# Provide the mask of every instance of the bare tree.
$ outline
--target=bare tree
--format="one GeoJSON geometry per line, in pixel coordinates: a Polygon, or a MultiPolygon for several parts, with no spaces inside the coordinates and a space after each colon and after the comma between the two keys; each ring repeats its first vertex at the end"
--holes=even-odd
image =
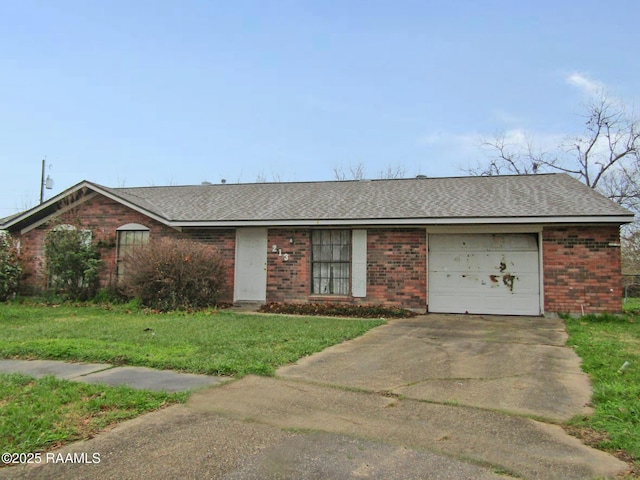
{"type": "Polygon", "coordinates": [[[404,178],[406,175],[406,169],[400,162],[395,164],[390,164],[383,170],[379,171],[379,178],[386,179],[395,179],[404,178]]]}
{"type": "Polygon", "coordinates": [[[504,135],[498,135],[492,140],[485,141],[484,146],[491,151],[489,163],[464,170],[471,175],[532,174],[550,172],[562,172],[570,174],[592,188],[596,189],[621,205],[638,211],[640,204],[640,119],[634,115],[627,112],[623,104],[601,94],[587,106],[584,132],[580,135],[568,138],[553,150],[548,152],[537,150],[532,140],[527,137],[525,146],[508,143],[504,135]]]}
{"type": "MultiPolygon", "coordinates": [[[[333,166],[334,179],[339,180],[361,180],[365,178],[366,173],[366,169],[363,161],[356,164],[350,164],[346,169],[342,166],[333,166]]],[[[385,179],[398,179],[406,176],[406,168],[400,163],[386,165],[388,166],[380,171],[376,178],[385,179]]]]}
{"type": "MultiPolygon", "coordinates": [[[[282,175],[272,168],[271,171],[271,182],[281,183],[283,180],[282,175]]],[[[256,178],[255,183],[265,183],[269,182],[265,173],[263,169],[257,174],[256,178]]]]}
{"type": "Polygon", "coordinates": [[[334,178],[337,180],[361,180],[365,178],[365,168],[364,163],[360,162],[354,165],[350,163],[347,170],[341,166],[334,166],[333,168],[334,178]]]}
{"type": "Polygon", "coordinates": [[[536,151],[533,140],[530,136],[526,136],[525,141],[526,145],[524,146],[520,143],[510,143],[504,133],[500,134],[496,134],[492,140],[485,139],[481,146],[491,151],[489,163],[485,164],[481,163],[477,166],[463,170],[469,174],[475,176],[518,175],[526,175],[540,173],[543,166],[547,161],[548,154],[536,151]]]}

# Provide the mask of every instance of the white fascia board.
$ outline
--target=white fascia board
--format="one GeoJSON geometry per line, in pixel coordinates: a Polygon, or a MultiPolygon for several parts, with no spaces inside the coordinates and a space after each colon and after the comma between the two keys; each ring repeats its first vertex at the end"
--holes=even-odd
{"type": "Polygon", "coordinates": [[[426,233],[435,235],[442,234],[463,234],[486,233],[494,233],[498,234],[505,233],[538,233],[543,231],[544,225],[540,224],[502,224],[462,225],[459,224],[455,225],[448,225],[426,226],[426,233]]]}
{"type": "Polygon", "coordinates": [[[97,195],[94,191],[93,193],[88,194],[82,198],[58,210],[36,222],[30,224],[19,232],[23,235],[31,231],[48,222],[52,219],[72,209],[94,197],[97,195]]]}
{"type": "Polygon", "coordinates": [[[81,183],[45,201],[37,206],[30,209],[16,216],[9,221],[4,224],[2,228],[8,228],[12,226],[55,203],[65,197],[76,192],[81,189],[85,187],[90,187],[90,185],[85,182],[81,182],[81,183]]]}
{"type": "Polygon", "coordinates": [[[147,217],[152,219],[160,223],[168,226],[178,231],[182,231],[182,227],[179,222],[173,222],[167,221],[167,219],[142,208],[120,197],[102,189],[98,186],[90,184],[88,186],[98,193],[116,202],[140,213],[147,217]]]}
{"type": "Polygon", "coordinates": [[[480,218],[411,218],[389,219],[329,219],[307,220],[241,220],[219,221],[201,221],[185,222],[177,221],[167,222],[166,220],[162,222],[174,228],[225,227],[231,228],[253,226],[289,227],[330,226],[345,226],[349,225],[360,226],[395,226],[399,225],[416,226],[459,225],[493,225],[570,224],[600,224],[604,223],[621,224],[633,222],[633,216],[587,216],[585,217],[502,217],[480,218]]]}
{"type": "Polygon", "coordinates": [[[176,226],[171,222],[167,221],[167,219],[160,216],[142,208],[120,197],[91,184],[91,188],[95,191],[116,202],[121,204],[146,216],[161,223],[174,228],[179,229],[180,222],[176,222],[176,226]]]}
{"type": "Polygon", "coordinates": [[[126,200],[103,189],[99,186],[85,181],[53,197],[37,207],[13,219],[4,226],[6,228],[25,219],[43,209],[84,188],[92,190],[89,194],[65,207],[30,225],[21,230],[21,235],[34,229],[47,222],[53,218],[83,203],[98,194],[100,194],[114,201],[140,213],[147,217],[180,231],[181,227],[178,225],[172,225],[164,218],[146,210],[126,200]]]}

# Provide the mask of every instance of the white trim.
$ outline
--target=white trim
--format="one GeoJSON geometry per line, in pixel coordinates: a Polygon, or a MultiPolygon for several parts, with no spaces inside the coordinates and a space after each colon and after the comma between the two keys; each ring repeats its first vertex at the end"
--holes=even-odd
{"type": "Polygon", "coordinates": [[[539,266],[539,288],[540,314],[543,315],[545,314],[544,303],[544,270],[543,247],[543,233],[539,231],[538,236],[538,244],[539,266]]]}
{"type": "Polygon", "coordinates": [[[429,299],[429,286],[430,282],[429,275],[429,231],[430,230],[426,229],[425,234],[426,238],[425,241],[425,257],[426,273],[425,271],[426,279],[426,290],[425,295],[426,301],[427,311],[428,313],[429,299]]]}
{"type": "Polygon", "coordinates": [[[148,231],[151,230],[147,227],[141,224],[135,223],[128,223],[117,228],[116,231],[148,231]]]}
{"type": "Polygon", "coordinates": [[[68,196],[85,188],[93,191],[69,206],[55,212],[44,219],[24,228],[20,233],[26,233],[41,225],[53,217],[91,198],[98,193],[147,217],[179,231],[183,228],[216,227],[232,228],[236,227],[321,226],[383,226],[404,225],[421,226],[466,225],[490,225],[497,224],[520,225],[543,224],[599,224],[610,223],[619,225],[634,222],[634,215],[575,216],[499,217],[458,217],[436,218],[430,217],[414,218],[332,219],[300,219],[258,220],[254,219],[223,221],[173,221],[145,209],[128,201],[122,197],[111,193],[100,186],[84,181],[74,187],[59,194],[33,209],[15,217],[2,226],[6,229],[22,221],[68,196]]]}
{"type": "Polygon", "coordinates": [[[53,197],[39,205],[31,209],[21,213],[14,217],[9,221],[5,223],[3,227],[6,228],[19,222],[42,210],[55,203],[61,199],[80,190],[85,187],[95,189],[92,185],[85,181],[84,181],[79,184],[53,197]]]}
{"type": "Polygon", "coordinates": [[[53,218],[58,216],[64,213],[89,200],[98,194],[92,191],[82,198],[58,210],[38,221],[29,225],[20,231],[21,235],[25,234],[31,231],[48,222],[53,218]]]}
{"type": "MultiPolygon", "coordinates": [[[[618,225],[633,222],[633,216],[591,216],[587,217],[502,217],[480,218],[451,218],[447,219],[433,218],[368,219],[327,219],[305,220],[242,220],[220,221],[195,221],[191,222],[158,220],[173,228],[181,228],[224,227],[228,228],[258,226],[276,227],[315,226],[393,226],[401,225],[416,226],[482,225],[536,225],[559,224],[601,224],[610,223],[618,225]]],[[[530,232],[535,232],[535,229],[530,229],[530,232]]]]}
{"type": "Polygon", "coordinates": [[[114,195],[95,186],[91,186],[91,188],[110,199],[142,214],[149,218],[157,221],[173,228],[177,228],[172,224],[179,225],[180,222],[170,222],[165,218],[155,214],[136,205],[126,200],[121,197],[114,195]]]}
{"type": "Polygon", "coordinates": [[[352,232],[352,272],[351,276],[352,288],[352,297],[363,298],[367,296],[367,230],[363,229],[354,229],[352,232]]]}
{"type": "Polygon", "coordinates": [[[427,226],[426,229],[427,233],[432,234],[441,234],[490,233],[535,233],[542,232],[543,228],[543,225],[514,225],[487,224],[483,225],[461,225],[439,226],[427,226]]]}

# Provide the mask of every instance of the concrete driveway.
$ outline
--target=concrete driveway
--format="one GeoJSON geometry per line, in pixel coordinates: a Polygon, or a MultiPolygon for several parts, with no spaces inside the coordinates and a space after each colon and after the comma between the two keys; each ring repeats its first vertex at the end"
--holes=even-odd
{"type": "Polygon", "coordinates": [[[393,321],[353,341],[338,345],[279,370],[278,376],[379,392],[391,393],[418,400],[478,407],[537,417],[554,421],[567,420],[576,415],[588,413],[591,391],[588,377],[580,370],[580,360],[573,350],[565,347],[567,335],[560,320],[534,317],[477,316],[461,315],[431,315],[393,321]]]}
{"type": "Polygon", "coordinates": [[[168,408],[125,423],[88,441],[65,447],[61,452],[100,453],[100,464],[44,464],[26,467],[0,469],[0,478],[114,478],[335,479],[360,478],[495,479],[499,478],[576,479],[611,477],[625,468],[625,464],[566,435],[554,422],[587,412],[590,391],[587,377],[580,372],[578,356],[563,344],[566,338],[561,321],[538,318],[438,315],[428,315],[405,320],[393,320],[355,340],[338,345],[279,370],[276,378],[249,377],[194,393],[187,405],[168,408]]]}

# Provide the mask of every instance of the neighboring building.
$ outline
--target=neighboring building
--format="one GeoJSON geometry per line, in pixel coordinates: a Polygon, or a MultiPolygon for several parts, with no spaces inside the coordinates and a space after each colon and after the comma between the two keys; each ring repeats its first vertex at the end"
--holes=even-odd
{"type": "Polygon", "coordinates": [[[620,312],[622,297],[619,232],[621,224],[633,221],[633,214],[564,173],[547,175],[242,184],[125,188],[110,188],[84,181],[33,209],[11,218],[0,226],[19,238],[28,276],[25,284],[32,292],[44,289],[47,283],[43,254],[45,233],[55,222],[91,230],[94,241],[100,242],[104,264],[100,282],[104,286],[114,285],[119,275],[126,275],[120,264],[123,254],[141,244],[165,237],[187,238],[217,246],[227,262],[230,271],[223,300],[237,302],[340,302],[394,305],[433,312],[536,315],[555,312],[620,312]]]}

